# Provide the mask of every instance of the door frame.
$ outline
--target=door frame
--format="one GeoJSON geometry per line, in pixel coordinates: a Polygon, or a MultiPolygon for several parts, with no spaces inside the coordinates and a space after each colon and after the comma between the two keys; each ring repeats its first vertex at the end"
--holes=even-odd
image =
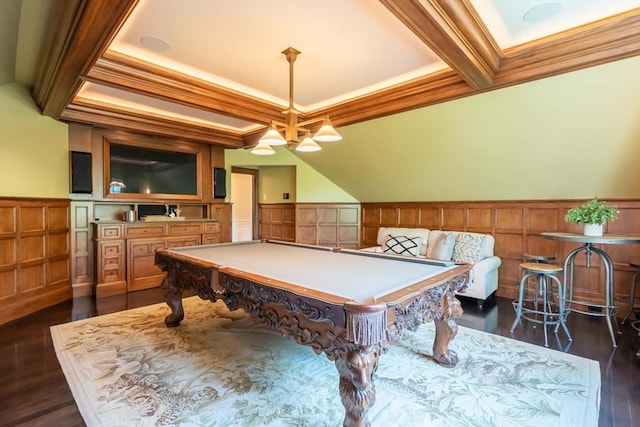
{"type": "Polygon", "coordinates": [[[254,169],[232,166],[231,171],[232,174],[235,173],[251,175],[253,176],[252,183],[252,199],[251,203],[252,209],[252,240],[259,240],[259,229],[258,206],[258,187],[259,169],[254,169]]]}

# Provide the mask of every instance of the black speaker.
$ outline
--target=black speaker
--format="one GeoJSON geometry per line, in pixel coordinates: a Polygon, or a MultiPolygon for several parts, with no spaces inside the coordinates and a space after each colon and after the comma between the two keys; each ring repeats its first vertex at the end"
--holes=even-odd
{"type": "Polygon", "coordinates": [[[226,198],[226,173],[225,169],[221,168],[214,168],[213,171],[213,198],[226,198]]]}
{"type": "Polygon", "coordinates": [[[92,193],[92,164],[91,153],[71,151],[71,193],[92,193]]]}

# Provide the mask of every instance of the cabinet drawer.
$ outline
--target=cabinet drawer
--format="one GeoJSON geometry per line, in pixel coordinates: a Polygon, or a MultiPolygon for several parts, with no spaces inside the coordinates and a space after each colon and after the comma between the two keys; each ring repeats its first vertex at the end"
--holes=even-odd
{"type": "Polygon", "coordinates": [[[208,244],[216,244],[220,242],[220,239],[218,235],[204,235],[203,238],[203,244],[207,245],[208,244]]]}
{"type": "Polygon", "coordinates": [[[122,263],[121,263],[119,258],[105,258],[103,264],[103,269],[106,270],[113,270],[120,269],[122,263]]]}
{"type": "Polygon", "coordinates": [[[104,256],[118,256],[123,254],[123,242],[119,241],[121,242],[103,243],[100,244],[100,253],[104,256]]]}
{"type": "Polygon", "coordinates": [[[170,248],[177,247],[192,246],[196,246],[201,244],[201,240],[200,236],[192,236],[190,237],[174,239],[167,239],[167,247],[170,248]]]}
{"type": "Polygon", "coordinates": [[[155,241],[153,242],[132,242],[130,245],[130,252],[133,257],[141,256],[150,255],[154,254],[156,250],[164,248],[165,246],[164,242],[155,241]]]}
{"type": "Polygon", "coordinates": [[[220,225],[217,221],[212,223],[205,223],[204,226],[204,233],[206,234],[210,234],[219,233],[220,231],[220,225]]]}
{"type": "Polygon", "coordinates": [[[125,228],[125,237],[129,239],[132,238],[157,237],[162,237],[165,233],[165,224],[155,224],[153,225],[130,225],[125,228]]]}
{"type": "Polygon", "coordinates": [[[197,234],[202,234],[202,223],[189,223],[187,224],[168,224],[168,236],[180,235],[197,234]]]}
{"type": "Polygon", "coordinates": [[[118,239],[122,238],[122,225],[98,225],[99,233],[99,239],[118,239]]]}

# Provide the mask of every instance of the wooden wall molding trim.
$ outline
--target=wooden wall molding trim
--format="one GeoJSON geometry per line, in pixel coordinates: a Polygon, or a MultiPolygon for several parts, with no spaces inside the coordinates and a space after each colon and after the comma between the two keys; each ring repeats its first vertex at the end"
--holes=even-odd
{"type": "Polygon", "coordinates": [[[0,198],[0,325],[66,300],[72,298],[70,259],[70,200],[29,198],[0,198]]]}
{"type": "Polygon", "coordinates": [[[539,40],[506,50],[500,69],[496,76],[496,86],[500,87],[517,83],[521,83],[541,78],[560,74],[640,55],[640,38],[637,31],[640,26],[640,8],[622,14],[539,40]]]}
{"type": "MultiPolygon", "coordinates": [[[[411,202],[397,203],[362,203],[361,247],[375,246],[378,228],[382,226],[393,227],[419,227],[433,229],[468,231],[490,234],[496,239],[494,253],[502,259],[502,265],[499,270],[499,286],[497,295],[515,299],[521,274],[519,268],[522,253],[536,253],[552,255],[562,262],[570,251],[578,245],[546,239],[540,235],[544,232],[582,232],[582,227],[563,221],[567,210],[585,202],[585,200],[534,200],[528,201],[411,202]]],[[[628,265],[630,261],[640,259],[640,245],[604,245],[604,249],[611,255],[614,265],[615,303],[622,307],[627,303],[632,273],[628,265]]],[[[603,297],[604,291],[600,261],[593,257],[590,269],[586,267],[585,256],[578,256],[576,263],[576,293],[585,301],[599,302],[603,297]]],[[[611,234],[640,236],[640,199],[606,199],[611,203],[616,204],[620,212],[618,220],[606,224],[605,233],[611,234]]]]}

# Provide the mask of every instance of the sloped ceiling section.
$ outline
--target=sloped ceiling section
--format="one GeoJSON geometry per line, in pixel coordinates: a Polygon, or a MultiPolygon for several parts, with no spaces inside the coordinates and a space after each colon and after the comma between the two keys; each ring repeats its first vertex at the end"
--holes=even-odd
{"type": "Polygon", "coordinates": [[[52,16],[45,61],[33,95],[44,114],[62,120],[153,133],[234,148],[253,146],[271,120],[281,120],[292,88],[287,86],[287,64],[280,52],[290,45],[304,52],[296,62],[296,106],[301,112],[299,120],[319,119],[329,114],[334,125],[338,127],[634,56],[640,54],[640,1],[602,1],[546,2],[566,7],[566,19],[580,17],[568,27],[555,27],[551,33],[535,33],[510,45],[507,33],[522,34],[522,11],[503,12],[511,7],[527,6],[525,18],[542,2],[526,1],[519,2],[466,0],[344,0],[340,2],[312,1],[217,1],[211,2],[128,0],[69,0],[56,2],[52,16]],[[594,3],[617,6],[589,15],[587,6],[594,3]]]}

